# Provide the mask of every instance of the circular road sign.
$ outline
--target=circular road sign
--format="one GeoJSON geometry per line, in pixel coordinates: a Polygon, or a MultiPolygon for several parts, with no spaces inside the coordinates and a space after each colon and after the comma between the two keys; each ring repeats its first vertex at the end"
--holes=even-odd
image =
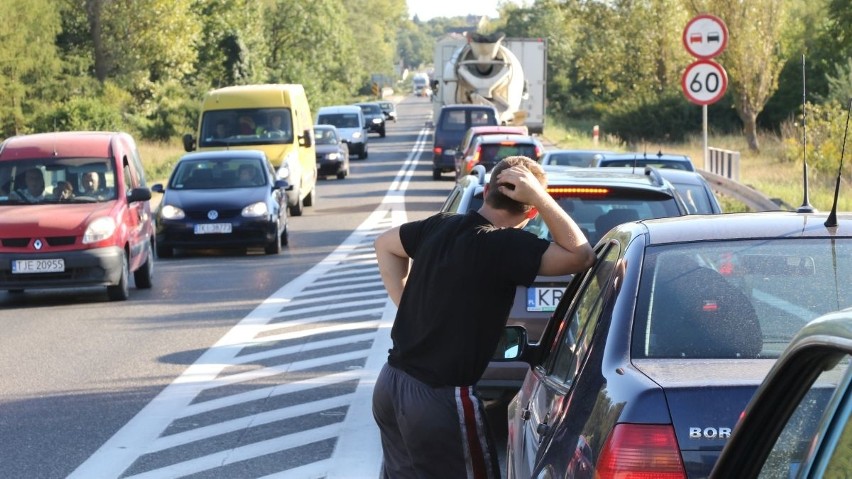
{"type": "Polygon", "coordinates": [[[702,59],[709,59],[718,55],[726,48],[728,40],[728,31],[724,22],[719,18],[713,15],[707,14],[703,14],[695,17],[688,22],[683,32],[683,43],[687,51],[695,57],[702,59]]]}
{"type": "Polygon", "coordinates": [[[725,94],[727,87],[727,74],[723,67],[717,63],[711,60],[698,60],[689,65],[683,73],[681,81],[683,91],[687,98],[693,103],[700,105],[708,105],[716,102],[725,94]]]}

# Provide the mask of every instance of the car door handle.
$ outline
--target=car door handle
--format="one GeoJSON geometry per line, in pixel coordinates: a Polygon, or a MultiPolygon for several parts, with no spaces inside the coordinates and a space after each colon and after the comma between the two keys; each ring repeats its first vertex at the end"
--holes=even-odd
{"type": "Polygon", "coordinates": [[[531,416],[531,412],[529,407],[528,407],[521,410],[521,418],[523,421],[527,421],[530,417],[531,416]]]}
{"type": "Polygon", "coordinates": [[[537,434],[541,437],[542,436],[546,436],[550,429],[550,426],[546,423],[539,423],[536,429],[537,434]]]}

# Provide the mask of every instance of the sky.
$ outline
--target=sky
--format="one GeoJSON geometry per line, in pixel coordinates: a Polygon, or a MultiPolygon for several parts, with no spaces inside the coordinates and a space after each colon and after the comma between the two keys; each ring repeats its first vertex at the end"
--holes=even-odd
{"type": "Polygon", "coordinates": [[[421,21],[425,21],[435,17],[445,17],[464,16],[469,14],[484,15],[491,17],[498,17],[498,4],[508,1],[518,4],[524,4],[519,0],[407,0],[408,12],[411,19],[416,13],[421,21]]]}

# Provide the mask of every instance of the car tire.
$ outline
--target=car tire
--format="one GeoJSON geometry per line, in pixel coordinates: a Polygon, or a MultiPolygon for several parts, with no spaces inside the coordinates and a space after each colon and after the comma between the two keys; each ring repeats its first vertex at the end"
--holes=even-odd
{"type": "Polygon", "coordinates": [[[158,243],[156,249],[156,253],[158,258],[172,258],[174,255],[174,248],[172,247],[163,245],[158,243]]]}
{"type": "Polygon", "coordinates": [[[315,185],[304,199],[303,201],[303,205],[307,207],[314,207],[316,202],[316,195],[317,197],[316,190],[316,185],[315,185]]]}
{"type": "Polygon", "coordinates": [[[433,176],[432,174],[433,180],[440,180],[442,175],[442,170],[439,168],[433,168],[433,176]]]}
{"type": "Polygon", "coordinates": [[[386,136],[386,132],[384,128],[382,128],[379,132],[379,134],[381,138],[385,138],[386,136]]]}
{"type": "Polygon", "coordinates": [[[281,243],[281,238],[278,234],[278,230],[279,226],[277,222],[276,222],[274,230],[275,234],[273,241],[266,245],[265,250],[266,255],[276,255],[280,254],[282,250],[281,243]]]}
{"type": "Polygon", "coordinates": [[[368,151],[366,145],[365,145],[363,150],[360,156],[358,157],[361,159],[367,159],[368,157],[368,151]]]}
{"type": "Polygon", "coordinates": [[[297,197],[297,201],[295,205],[290,205],[288,208],[289,214],[292,216],[302,216],[304,209],[304,205],[303,201],[301,197],[297,197]]]}
{"type": "Polygon", "coordinates": [[[122,257],[121,276],[120,274],[119,284],[107,286],[107,295],[111,301],[126,301],[129,297],[129,278],[130,274],[129,269],[129,261],[126,252],[122,257]]]}
{"type": "Polygon", "coordinates": [[[289,244],[289,228],[285,226],[285,227],[280,236],[280,241],[282,246],[288,246],[289,244]]]}
{"type": "Polygon", "coordinates": [[[345,171],[339,171],[336,175],[336,176],[338,180],[342,180],[345,179],[348,174],[348,171],[344,170],[345,171]]]}
{"type": "Polygon", "coordinates": [[[153,286],[154,258],[153,247],[151,246],[151,242],[149,242],[147,248],[147,259],[134,273],[134,284],[137,289],[149,289],[153,286]]]}

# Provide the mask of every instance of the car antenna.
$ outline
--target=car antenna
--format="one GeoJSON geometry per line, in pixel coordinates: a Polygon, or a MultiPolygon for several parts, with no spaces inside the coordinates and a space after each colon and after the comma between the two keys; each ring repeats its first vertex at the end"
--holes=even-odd
{"type": "Polygon", "coordinates": [[[812,213],[816,211],[814,207],[810,205],[808,193],[808,171],[806,155],[806,93],[805,70],[805,56],[803,53],[802,58],[803,99],[802,101],[803,109],[802,117],[803,149],[803,203],[797,210],[798,213],[812,213]]]}
{"type": "Polygon", "coordinates": [[[845,153],[845,149],[849,126],[850,110],[852,110],[852,99],[850,99],[848,108],[847,109],[847,117],[841,151],[840,164],[836,181],[834,196],[831,211],[824,225],[827,227],[838,227],[837,216],[837,209],[839,190],[842,171],[843,158],[845,153]]]}

